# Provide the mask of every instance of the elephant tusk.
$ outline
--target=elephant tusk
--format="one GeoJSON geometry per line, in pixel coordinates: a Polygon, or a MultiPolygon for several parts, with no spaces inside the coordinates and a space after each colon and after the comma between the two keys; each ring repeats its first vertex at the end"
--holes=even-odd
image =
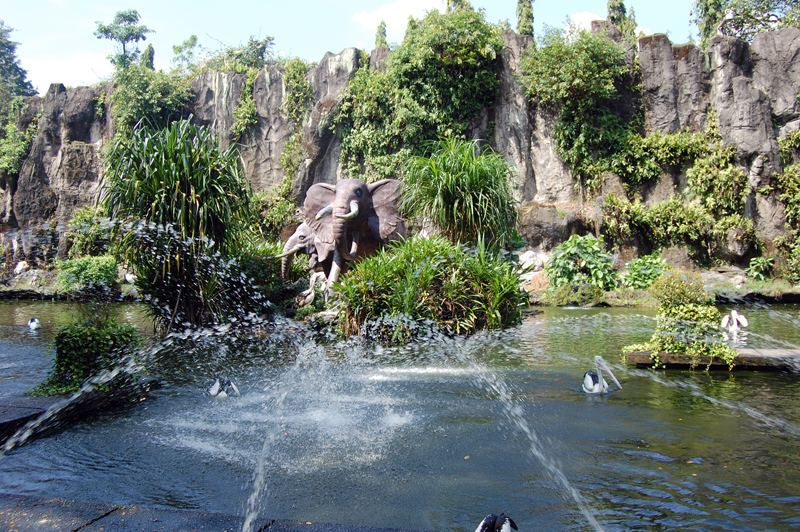
{"type": "Polygon", "coordinates": [[[359,213],[359,207],[358,202],[354,200],[350,204],[350,213],[342,215],[336,214],[335,216],[341,219],[349,220],[353,219],[357,217],[359,213]]]}
{"type": "Polygon", "coordinates": [[[319,220],[324,217],[331,214],[333,211],[333,204],[329,204],[329,205],[320,210],[317,214],[315,218],[317,220],[319,220]]]}
{"type": "Polygon", "coordinates": [[[290,249],[281,253],[281,254],[275,256],[274,258],[283,258],[294,254],[298,252],[302,247],[302,245],[297,245],[290,249]]]}

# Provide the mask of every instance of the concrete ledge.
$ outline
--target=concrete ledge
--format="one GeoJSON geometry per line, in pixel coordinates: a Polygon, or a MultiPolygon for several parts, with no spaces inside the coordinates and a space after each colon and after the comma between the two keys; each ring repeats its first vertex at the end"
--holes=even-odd
{"type": "MultiPolygon", "coordinates": [[[[73,532],[77,530],[92,532],[108,531],[135,532],[237,532],[242,528],[244,518],[225,514],[197,511],[173,510],[72,501],[66,499],[0,494],[0,530],[11,532],[73,532]]],[[[275,521],[264,518],[256,521],[254,531],[262,532],[404,532],[398,529],[361,527],[319,523],[304,523],[286,520],[275,521]]]]}
{"type": "MultiPolygon", "coordinates": [[[[733,369],[748,370],[793,370],[800,371],[800,351],[794,350],[772,349],[740,349],[733,369]]],[[[674,367],[679,368],[696,366],[705,368],[710,362],[709,357],[698,357],[694,358],[689,355],[678,353],[659,353],[659,362],[669,368],[674,367]]],[[[627,357],[627,364],[634,364],[638,367],[650,367],[654,365],[650,351],[631,352],[627,357]]],[[[728,369],[728,365],[716,358],[710,368],[719,369],[728,369]]]]}

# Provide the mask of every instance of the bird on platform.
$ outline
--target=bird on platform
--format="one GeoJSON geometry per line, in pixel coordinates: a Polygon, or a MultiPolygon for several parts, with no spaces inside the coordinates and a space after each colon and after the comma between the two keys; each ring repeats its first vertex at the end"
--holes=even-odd
{"type": "Polygon", "coordinates": [[[514,521],[509,517],[502,513],[500,515],[492,514],[486,516],[478,526],[475,532],[511,532],[511,529],[518,530],[518,528],[514,521]]]}
{"type": "Polygon", "coordinates": [[[41,324],[37,318],[32,318],[27,322],[27,326],[32,330],[36,330],[40,328],[41,328],[41,324]]]}
{"type": "Polygon", "coordinates": [[[224,398],[230,396],[238,397],[240,393],[234,382],[225,377],[218,377],[212,385],[207,391],[208,395],[212,397],[224,398]]]}
{"type": "Polygon", "coordinates": [[[583,379],[582,388],[585,393],[592,394],[600,394],[608,392],[608,384],[603,377],[603,370],[607,373],[620,389],[623,388],[604,359],[599,355],[594,357],[595,363],[596,371],[591,370],[586,372],[583,379]]]}

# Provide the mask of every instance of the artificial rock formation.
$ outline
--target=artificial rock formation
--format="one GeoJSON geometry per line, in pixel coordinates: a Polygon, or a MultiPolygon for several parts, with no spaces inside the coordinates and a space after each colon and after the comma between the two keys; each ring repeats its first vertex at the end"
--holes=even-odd
{"type": "MultiPolygon", "coordinates": [[[[714,113],[724,140],[736,147],[738,160],[755,190],[763,190],[773,173],[782,171],[776,138],[800,127],[800,29],[791,28],[759,35],[751,45],[730,37],[713,37],[706,52],[690,44],[673,45],[665,35],[652,35],[639,40],[639,58],[646,132],[704,131],[714,113]]],[[[97,200],[102,174],[100,149],[114,135],[109,113],[98,115],[98,98],[113,87],[81,87],[69,90],[55,83],[44,97],[31,99],[31,105],[42,109],[38,135],[18,177],[1,175],[3,201],[0,240],[15,262],[32,254],[25,235],[34,234],[48,221],[63,227],[74,211],[97,200]]],[[[557,115],[527,99],[517,77],[519,62],[531,39],[506,30],[503,35],[505,49],[498,60],[499,92],[495,104],[475,120],[471,137],[488,141],[516,170],[514,190],[522,205],[524,226],[519,229],[534,247],[546,251],[574,232],[587,232],[596,221],[596,205],[582,206],[574,177],[555,151],[552,133],[557,115]]],[[[352,47],[338,54],[327,54],[307,76],[313,92],[311,111],[301,129],[302,163],[292,177],[294,198],[299,202],[314,183],[334,183],[342,177],[339,162],[341,143],[329,126],[343,91],[362,62],[362,54],[352,47]]],[[[285,176],[280,161],[284,146],[296,131],[284,114],[286,92],[282,67],[274,65],[263,68],[255,79],[253,94],[257,110],[257,122],[238,140],[246,174],[256,191],[267,191],[283,182],[285,176]]],[[[193,80],[193,120],[212,129],[224,147],[234,142],[230,130],[246,79],[244,75],[225,72],[206,72],[193,80]]],[[[755,218],[762,236],[770,240],[786,229],[782,206],[774,196],[755,193],[748,203],[748,215],[755,218]]],[[[685,186],[685,175],[667,175],[643,191],[645,201],[661,201],[685,186]]],[[[373,51],[370,68],[383,69],[389,49],[373,51]]],[[[615,176],[607,176],[605,186],[617,190],[615,176]]]]}

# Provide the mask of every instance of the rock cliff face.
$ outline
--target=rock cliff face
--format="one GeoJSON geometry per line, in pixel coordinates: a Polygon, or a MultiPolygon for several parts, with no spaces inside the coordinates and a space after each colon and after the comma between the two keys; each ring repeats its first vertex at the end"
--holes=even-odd
{"type": "MultiPolygon", "coordinates": [[[[755,190],[763,189],[772,174],[782,171],[776,138],[800,127],[800,29],[793,28],[759,35],[751,45],[730,37],[714,37],[705,52],[692,45],[673,45],[665,35],[653,35],[639,40],[639,57],[646,132],[703,131],[714,112],[725,141],[737,147],[737,156],[755,190]]],[[[6,251],[6,262],[31,258],[30,235],[40,234],[43,222],[59,230],[75,210],[97,201],[102,177],[100,149],[114,135],[110,117],[98,115],[96,101],[113,87],[84,87],[68,90],[54,83],[44,98],[30,101],[42,109],[38,135],[17,179],[6,177],[2,189],[0,240],[6,251]]],[[[588,231],[597,215],[595,205],[582,205],[569,169],[555,152],[552,135],[556,116],[528,101],[517,79],[519,60],[530,39],[506,30],[504,35],[505,49],[497,64],[501,88],[495,104],[477,121],[473,137],[487,139],[516,169],[515,190],[523,209],[523,233],[532,245],[546,251],[573,233],[588,231]]],[[[302,147],[306,158],[292,179],[294,196],[300,202],[310,185],[320,182],[334,183],[342,176],[338,160],[342,144],[328,125],[342,93],[360,65],[362,54],[354,48],[338,54],[327,54],[307,76],[313,91],[312,110],[302,130],[302,147]]],[[[282,66],[262,68],[255,81],[254,96],[258,114],[257,123],[239,140],[246,173],[256,192],[269,190],[285,179],[279,158],[294,129],[282,112],[286,95],[282,66]]],[[[208,71],[193,81],[193,120],[212,129],[224,148],[232,142],[230,131],[245,82],[244,74],[208,71]]],[[[762,236],[770,240],[784,230],[785,220],[780,202],[768,194],[754,194],[747,213],[757,221],[762,236]]],[[[682,187],[682,176],[667,176],[644,194],[652,201],[660,200],[682,187]]],[[[380,48],[372,53],[372,68],[383,68],[388,50],[380,48]]]]}

